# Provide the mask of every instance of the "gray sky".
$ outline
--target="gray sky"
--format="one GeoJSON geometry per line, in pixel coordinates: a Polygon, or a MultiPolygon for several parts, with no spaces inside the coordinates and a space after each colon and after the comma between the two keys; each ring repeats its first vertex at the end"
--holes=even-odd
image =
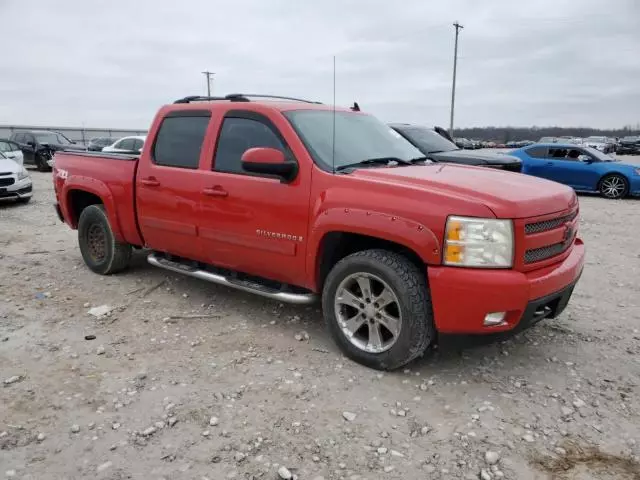
{"type": "Polygon", "coordinates": [[[640,123],[640,0],[269,0],[60,0],[0,0],[4,53],[0,68],[0,124],[19,123],[46,125],[146,128],[158,106],[186,95],[207,93],[202,69],[214,70],[213,93],[254,92],[298,96],[331,103],[333,54],[337,56],[337,103],[347,105],[357,100],[363,109],[385,120],[448,126],[454,31],[451,23],[457,20],[465,26],[460,36],[456,126],[514,125],[618,127],[640,123]]]}

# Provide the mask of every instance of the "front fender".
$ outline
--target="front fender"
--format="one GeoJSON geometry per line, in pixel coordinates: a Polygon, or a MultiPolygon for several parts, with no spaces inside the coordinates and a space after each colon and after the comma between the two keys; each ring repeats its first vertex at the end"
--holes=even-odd
{"type": "MultiPolygon", "coordinates": [[[[399,244],[413,251],[427,264],[439,264],[441,256],[440,244],[437,238],[431,230],[416,221],[393,215],[360,209],[346,208],[331,208],[321,212],[315,219],[309,237],[306,264],[307,272],[311,273],[311,279],[317,279],[318,264],[317,259],[323,239],[328,233],[339,232],[359,234],[381,239],[399,244]]],[[[315,285],[315,280],[311,281],[315,285]]]]}
{"type": "Polygon", "coordinates": [[[103,204],[112,230],[115,238],[119,241],[125,241],[116,211],[114,195],[104,182],[89,177],[77,175],[68,175],[63,181],[61,196],[64,200],[61,206],[64,217],[71,228],[77,229],[79,219],[75,217],[71,204],[71,193],[77,190],[90,193],[99,197],[103,204]]]}

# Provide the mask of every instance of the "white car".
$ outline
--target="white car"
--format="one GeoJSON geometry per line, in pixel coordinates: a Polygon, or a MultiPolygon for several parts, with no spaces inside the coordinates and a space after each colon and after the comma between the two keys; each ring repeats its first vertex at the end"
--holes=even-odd
{"type": "Polygon", "coordinates": [[[14,159],[10,159],[0,152],[0,199],[14,199],[22,203],[26,203],[32,198],[32,181],[28,172],[23,165],[19,165],[14,159]]]}
{"type": "Polygon", "coordinates": [[[604,153],[611,153],[615,150],[614,145],[607,137],[601,136],[589,136],[583,140],[583,145],[596,149],[604,153]]]}
{"type": "Polygon", "coordinates": [[[111,145],[103,148],[102,152],[121,153],[140,153],[146,139],[146,136],[128,136],[120,139],[111,145]]]}
{"type": "Polygon", "coordinates": [[[24,157],[22,151],[17,143],[10,140],[0,139],[0,153],[4,154],[8,158],[13,160],[22,166],[24,163],[24,157]]]}

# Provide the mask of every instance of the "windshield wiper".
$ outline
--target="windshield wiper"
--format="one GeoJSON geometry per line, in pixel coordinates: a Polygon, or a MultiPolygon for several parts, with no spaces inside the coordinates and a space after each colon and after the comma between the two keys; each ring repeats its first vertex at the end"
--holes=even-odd
{"type": "Polygon", "coordinates": [[[409,160],[410,164],[414,164],[428,161],[432,161],[431,160],[428,156],[419,156],[421,157],[416,157],[409,160]]]}
{"type": "Polygon", "coordinates": [[[410,165],[413,163],[411,161],[403,160],[396,157],[381,157],[379,158],[373,158],[360,161],[344,165],[339,166],[334,169],[337,171],[341,171],[349,169],[361,167],[371,165],[388,165],[393,162],[399,165],[410,165]]]}

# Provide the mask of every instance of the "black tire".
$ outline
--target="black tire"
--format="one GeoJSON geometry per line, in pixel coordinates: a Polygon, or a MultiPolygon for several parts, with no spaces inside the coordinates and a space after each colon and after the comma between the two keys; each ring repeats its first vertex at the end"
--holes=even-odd
{"type": "Polygon", "coordinates": [[[389,251],[380,249],[373,249],[354,253],[344,258],[333,267],[324,284],[322,302],[325,322],[335,341],[346,356],[355,361],[371,368],[382,370],[391,370],[399,368],[422,355],[435,338],[436,333],[429,290],[425,273],[408,260],[405,256],[389,251]],[[397,297],[402,320],[400,331],[395,342],[389,349],[381,353],[370,353],[352,344],[342,331],[336,314],[335,299],[339,286],[344,279],[356,273],[372,274],[383,280],[397,297]]]}
{"type": "Polygon", "coordinates": [[[80,216],[78,224],[78,239],[82,256],[86,264],[93,272],[103,275],[109,275],[124,270],[129,266],[132,252],[131,245],[117,241],[114,236],[104,209],[104,205],[90,205],[83,210],[80,216]]]}
{"type": "Polygon", "coordinates": [[[625,177],[619,174],[610,174],[603,177],[600,181],[598,186],[598,190],[601,195],[602,196],[609,199],[620,199],[624,198],[628,195],[629,191],[629,183],[625,177]],[[623,187],[615,192],[611,189],[606,187],[612,183],[610,182],[617,182],[619,183],[623,187]]]}
{"type": "Polygon", "coordinates": [[[47,172],[51,170],[51,169],[48,165],[46,159],[41,155],[36,153],[35,158],[35,163],[38,171],[43,172],[47,172]]]}

